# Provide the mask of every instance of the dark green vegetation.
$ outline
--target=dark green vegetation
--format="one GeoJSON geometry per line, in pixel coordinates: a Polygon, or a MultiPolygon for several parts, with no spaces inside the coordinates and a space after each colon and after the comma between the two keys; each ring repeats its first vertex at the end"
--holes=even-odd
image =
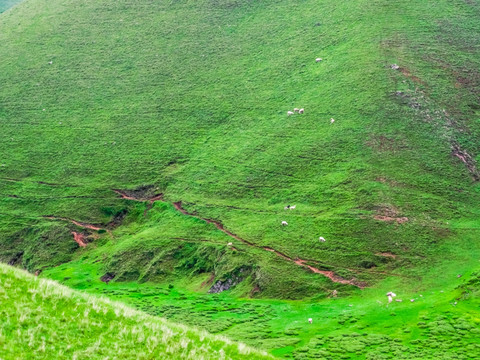
{"type": "Polygon", "coordinates": [[[243,344],[236,344],[222,337],[213,336],[205,332],[168,322],[161,318],[149,316],[120,304],[93,296],[79,293],[49,280],[38,279],[20,270],[0,264],[0,292],[2,321],[0,325],[1,334],[0,355],[3,359],[103,359],[108,358],[123,359],[127,358],[144,359],[160,358],[165,359],[270,359],[267,355],[247,347],[243,344]]]}
{"type": "Polygon", "coordinates": [[[330,357],[399,358],[398,351],[408,358],[448,357],[471,358],[478,354],[476,328],[480,317],[477,299],[461,294],[477,284],[470,274],[479,270],[480,188],[476,161],[480,152],[480,5],[477,0],[448,0],[264,1],[64,1],[28,0],[0,16],[0,124],[0,259],[81,288],[123,299],[148,312],[203,327],[269,350],[280,356],[300,358],[330,357]],[[333,271],[335,280],[347,279],[367,289],[334,282],[264,248],[268,247],[321,271],[333,271]],[[219,295],[206,294],[213,283],[240,282],[230,290],[219,295]],[[135,190],[126,194],[141,201],[163,193],[154,203],[123,199],[112,189],[135,190]],[[387,290],[396,292],[404,301],[385,307],[387,290]],[[219,220],[236,239],[201,219],[219,220]],[[287,117],[286,111],[305,107],[305,114],[287,117]],[[287,204],[298,206],[295,210],[283,210],[287,204]]]}

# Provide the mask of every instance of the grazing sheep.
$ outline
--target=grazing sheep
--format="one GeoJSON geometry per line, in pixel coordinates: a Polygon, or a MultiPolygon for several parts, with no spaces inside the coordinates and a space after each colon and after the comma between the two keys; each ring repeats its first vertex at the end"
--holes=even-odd
{"type": "Polygon", "coordinates": [[[322,61],[322,58],[316,58],[316,61],[317,63],[322,61]]]}
{"type": "Polygon", "coordinates": [[[395,299],[396,302],[402,302],[402,300],[400,299],[395,299]]]}
{"type": "Polygon", "coordinates": [[[309,318],[308,321],[311,325],[313,321],[313,319],[311,318],[309,318]]]}
{"type": "Polygon", "coordinates": [[[457,277],[457,278],[461,278],[462,276],[462,274],[458,274],[457,277]]]}
{"type": "Polygon", "coordinates": [[[294,108],[294,111],[295,113],[299,111],[299,109],[298,108],[294,108]]]}
{"type": "Polygon", "coordinates": [[[412,302],[413,302],[416,300],[414,299],[409,300],[412,302]]]}
{"type": "Polygon", "coordinates": [[[281,221],[283,222],[281,223],[283,226],[287,226],[289,224],[285,221],[281,221]]]}
{"type": "Polygon", "coordinates": [[[290,207],[290,205],[288,205],[284,207],[284,210],[288,210],[290,207]]]}
{"type": "Polygon", "coordinates": [[[319,241],[324,242],[326,242],[326,239],[324,237],[320,236],[319,239],[319,241]]]}
{"type": "Polygon", "coordinates": [[[396,64],[392,64],[391,67],[391,69],[396,70],[398,70],[400,67],[396,64]]]}
{"type": "Polygon", "coordinates": [[[233,244],[234,243],[230,242],[226,245],[228,246],[232,246],[233,244]]]}
{"type": "Polygon", "coordinates": [[[330,121],[330,122],[332,125],[335,121],[335,119],[331,118],[330,121]]]}
{"type": "Polygon", "coordinates": [[[333,290],[332,295],[333,297],[337,297],[338,291],[337,290],[333,290]]]}
{"type": "Polygon", "coordinates": [[[294,206],[290,206],[289,209],[291,210],[296,208],[296,205],[292,205],[294,206]]]}
{"type": "Polygon", "coordinates": [[[304,112],[304,109],[302,108],[300,109],[299,109],[298,113],[301,114],[305,113],[304,112]]]}
{"type": "Polygon", "coordinates": [[[388,304],[390,304],[393,300],[392,296],[388,296],[388,304]]]}
{"type": "Polygon", "coordinates": [[[49,61],[48,64],[51,64],[49,65],[53,64],[53,61],[49,61]]]}
{"type": "Polygon", "coordinates": [[[396,297],[396,294],[392,292],[389,292],[385,295],[388,296],[396,297]]]}
{"type": "Polygon", "coordinates": [[[289,116],[294,114],[295,113],[291,111],[287,111],[287,115],[289,116]]]}

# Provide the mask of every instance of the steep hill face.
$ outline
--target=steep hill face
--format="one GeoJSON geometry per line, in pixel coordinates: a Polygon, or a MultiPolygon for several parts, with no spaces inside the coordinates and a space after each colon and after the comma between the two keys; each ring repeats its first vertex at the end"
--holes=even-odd
{"type": "Polygon", "coordinates": [[[67,358],[88,359],[98,359],[108,357],[119,357],[125,359],[148,359],[155,357],[166,359],[219,359],[272,359],[267,354],[257,351],[242,344],[234,343],[227,339],[165,321],[134,310],[124,305],[93,296],[79,293],[51,281],[37,278],[22,271],[0,264],[0,270],[2,305],[1,315],[4,320],[0,326],[2,333],[2,344],[0,348],[0,355],[5,359],[33,358],[38,359],[63,359],[67,358]]]}
{"type": "Polygon", "coordinates": [[[475,1],[310,1],[130,1],[58,1],[28,0],[0,16],[0,120],[2,124],[0,139],[1,260],[38,272],[77,258],[81,246],[84,262],[93,263],[109,280],[161,280],[205,274],[211,278],[202,288],[224,290],[243,281],[242,295],[288,298],[302,298],[334,290],[369,286],[397,271],[412,279],[422,278],[426,265],[440,266],[447,257],[453,264],[467,264],[474,256],[465,250],[478,224],[479,194],[477,160],[479,152],[479,4],[475,1]],[[304,114],[286,115],[295,108],[304,108],[304,114]]]}

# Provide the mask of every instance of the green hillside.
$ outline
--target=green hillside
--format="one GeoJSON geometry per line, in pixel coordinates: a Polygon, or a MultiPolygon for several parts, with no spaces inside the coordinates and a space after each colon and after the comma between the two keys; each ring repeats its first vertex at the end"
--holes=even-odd
{"type": "Polygon", "coordinates": [[[4,359],[72,359],[103,359],[107,358],[138,359],[160,358],[165,359],[269,359],[270,357],[242,344],[236,344],[225,338],[214,336],[207,333],[170,323],[155,317],[149,316],[108,299],[85,295],[74,291],[49,280],[39,279],[22,271],[0,264],[1,294],[1,310],[2,322],[0,326],[1,333],[0,356],[4,359]]]}
{"type": "Polygon", "coordinates": [[[265,349],[279,356],[297,358],[336,357],[337,350],[346,358],[376,358],[449,355],[478,354],[478,333],[469,331],[480,321],[478,303],[469,293],[477,291],[480,253],[480,170],[476,169],[480,150],[480,7],[478,0],[358,0],[352,1],[314,0],[81,1],[27,0],[0,15],[0,246],[0,261],[58,280],[71,287],[125,301],[149,313],[204,328],[265,349]],[[404,302],[386,305],[386,291],[395,291],[404,302]],[[304,108],[304,114],[286,115],[295,108],[304,108]],[[449,330],[434,332],[441,325],[449,330]]]}

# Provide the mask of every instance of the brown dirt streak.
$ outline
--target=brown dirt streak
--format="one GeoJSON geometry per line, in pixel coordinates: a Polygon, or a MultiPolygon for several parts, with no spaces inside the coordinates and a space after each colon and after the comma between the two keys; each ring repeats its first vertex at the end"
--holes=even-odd
{"type": "Polygon", "coordinates": [[[60,217],[50,216],[44,216],[44,218],[52,220],[58,220],[67,221],[73,223],[73,224],[82,228],[98,231],[98,230],[102,230],[104,228],[97,226],[99,225],[90,224],[82,222],[77,221],[72,219],[60,217]]]}
{"type": "MultiPolygon", "coordinates": [[[[290,257],[274,249],[267,247],[261,247],[240,237],[239,236],[224,228],[223,224],[219,221],[207,218],[203,218],[193,213],[191,213],[182,207],[182,201],[172,203],[175,209],[184,215],[196,218],[212,224],[218,229],[234,239],[253,247],[259,248],[273,253],[280,257],[297,265],[310,270],[315,273],[324,275],[334,282],[339,283],[352,285],[361,288],[365,287],[365,285],[354,280],[346,280],[337,275],[332,271],[326,271],[320,270],[310,265],[305,264],[306,260],[298,259],[294,260],[290,257]]],[[[156,195],[150,199],[137,199],[128,195],[124,192],[114,188],[113,191],[120,195],[124,199],[136,201],[149,201],[153,203],[155,200],[164,201],[163,194],[156,195]]]]}
{"type": "Polygon", "coordinates": [[[73,231],[71,232],[74,238],[75,242],[81,247],[86,247],[87,245],[87,244],[84,239],[86,239],[85,238],[84,234],[73,231]]]}
{"type": "Polygon", "coordinates": [[[403,67],[399,69],[402,73],[402,74],[408,78],[410,78],[413,82],[418,83],[424,85],[426,85],[426,83],[422,80],[416,76],[412,75],[410,71],[406,68],[403,68],[403,67]]]}
{"type": "Polygon", "coordinates": [[[389,252],[381,252],[374,254],[378,256],[389,257],[395,259],[396,259],[397,255],[394,254],[389,252]]]}

